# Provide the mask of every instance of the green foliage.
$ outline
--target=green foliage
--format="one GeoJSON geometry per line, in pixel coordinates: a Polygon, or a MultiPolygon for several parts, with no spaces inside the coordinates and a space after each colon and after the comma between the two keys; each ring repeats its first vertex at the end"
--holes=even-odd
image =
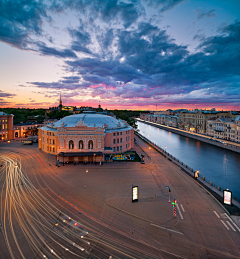
{"type": "Polygon", "coordinates": [[[117,118],[119,118],[123,120],[127,121],[127,123],[135,129],[137,129],[137,126],[134,119],[135,118],[140,116],[140,113],[141,111],[124,110],[123,110],[112,110],[111,112],[115,114],[117,118]]]}
{"type": "Polygon", "coordinates": [[[71,114],[69,111],[55,110],[51,111],[49,114],[48,112],[48,117],[51,118],[56,118],[58,120],[62,118],[71,114]]]}
{"type": "Polygon", "coordinates": [[[23,123],[27,121],[27,116],[35,116],[39,115],[42,116],[41,120],[43,120],[43,117],[45,113],[45,110],[43,109],[30,109],[12,108],[2,108],[0,110],[8,114],[13,114],[14,116],[14,121],[13,119],[14,124],[17,124],[23,122],[23,123]]]}

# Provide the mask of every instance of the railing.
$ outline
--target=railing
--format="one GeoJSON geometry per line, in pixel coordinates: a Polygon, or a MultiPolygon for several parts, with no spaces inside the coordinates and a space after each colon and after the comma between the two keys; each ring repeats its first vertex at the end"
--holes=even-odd
{"type": "MultiPolygon", "coordinates": [[[[181,167],[181,169],[194,178],[195,176],[195,170],[182,162],[178,159],[173,156],[157,145],[148,139],[146,137],[135,131],[135,134],[152,146],[155,150],[159,152],[163,155],[164,155],[173,162],[180,167],[181,167]]],[[[200,178],[204,181],[209,184],[215,188],[219,191],[223,193],[223,189],[219,186],[215,184],[211,181],[199,173],[198,176],[200,178]]],[[[232,195],[232,198],[238,202],[240,202],[240,198],[236,197],[237,196],[232,195]]]]}

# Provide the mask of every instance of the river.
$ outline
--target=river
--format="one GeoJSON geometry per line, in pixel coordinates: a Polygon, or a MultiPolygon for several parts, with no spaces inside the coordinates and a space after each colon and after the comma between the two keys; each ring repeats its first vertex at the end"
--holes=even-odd
{"type": "Polygon", "coordinates": [[[200,174],[216,185],[221,187],[223,189],[229,189],[235,197],[240,198],[240,154],[209,144],[190,138],[179,135],[141,122],[137,121],[138,128],[141,134],[172,155],[195,170],[199,170],[200,174]]]}

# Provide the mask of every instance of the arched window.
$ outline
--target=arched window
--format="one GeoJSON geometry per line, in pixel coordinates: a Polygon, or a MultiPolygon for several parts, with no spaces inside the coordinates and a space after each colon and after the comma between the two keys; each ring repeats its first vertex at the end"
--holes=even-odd
{"type": "Polygon", "coordinates": [[[91,139],[88,143],[88,149],[93,149],[93,141],[91,139]]]}
{"type": "Polygon", "coordinates": [[[71,139],[69,142],[69,149],[74,149],[74,143],[71,139]]]}
{"type": "Polygon", "coordinates": [[[82,140],[80,140],[79,143],[79,149],[84,149],[84,144],[82,140]]]}

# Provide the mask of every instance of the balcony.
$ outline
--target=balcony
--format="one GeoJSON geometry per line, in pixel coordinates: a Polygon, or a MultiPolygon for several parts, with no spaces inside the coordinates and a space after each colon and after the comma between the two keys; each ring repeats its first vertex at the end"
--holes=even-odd
{"type": "Polygon", "coordinates": [[[224,129],[218,129],[214,128],[214,131],[219,132],[224,132],[224,129]]]}

